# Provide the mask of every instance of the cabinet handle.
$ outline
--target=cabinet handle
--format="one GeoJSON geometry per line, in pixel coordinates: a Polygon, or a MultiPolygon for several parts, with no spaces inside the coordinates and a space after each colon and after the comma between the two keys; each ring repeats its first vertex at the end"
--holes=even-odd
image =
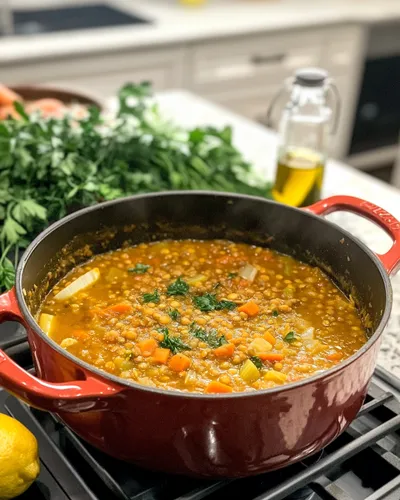
{"type": "Polygon", "coordinates": [[[269,64],[278,63],[283,61],[285,57],[285,54],[276,54],[274,55],[252,55],[251,60],[252,64],[257,65],[262,65],[269,64]]]}

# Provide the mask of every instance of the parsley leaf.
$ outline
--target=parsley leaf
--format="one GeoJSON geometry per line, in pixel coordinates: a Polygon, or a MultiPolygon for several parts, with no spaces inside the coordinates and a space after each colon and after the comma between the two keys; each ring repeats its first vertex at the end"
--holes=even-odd
{"type": "Polygon", "coordinates": [[[257,369],[262,370],[260,369],[264,368],[264,365],[261,359],[257,356],[252,356],[248,359],[250,359],[257,368],[257,369]]]}
{"type": "Polygon", "coordinates": [[[129,268],[128,271],[130,273],[143,274],[147,272],[147,270],[152,266],[139,263],[137,263],[134,268],[129,268]]]}
{"type": "Polygon", "coordinates": [[[295,341],[296,341],[295,331],[291,331],[284,337],[284,341],[289,342],[287,343],[291,343],[295,341]]]}
{"type": "Polygon", "coordinates": [[[228,278],[231,279],[232,279],[238,276],[238,273],[236,272],[232,272],[228,273],[228,278]]]}
{"type": "Polygon", "coordinates": [[[159,332],[164,334],[163,340],[159,342],[160,347],[170,349],[173,354],[175,354],[181,351],[187,350],[191,350],[191,347],[186,344],[177,336],[170,336],[168,328],[164,327],[158,329],[159,332]]]}
{"type": "Polygon", "coordinates": [[[192,299],[195,306],[200,310],[206,312],[217,310],[227,309],[228,310],[232,310],[236,308],[237,304],[233,302],[227,300],[223,300],[219,301],[216,297],[216,294],[207,293],[201,296],[196,296],[192,299]]]}
{"type": "Polygon", "coordinates": [[[159,303],[160,301],[160,297],[159,292],[157,289],[152,293],[147,293],[143,294],[142,299],[143,297],[143,302],[148,303],[150,302],[155,303],[159,303]]]}
{"type": "Polygon", "coordinates": [[[179,277],[176,281],[168,286],[167,291],[167,295],[171,296],[176,295],[186,295],[189,290],[189,285],[179,277]]]}
{"type": "Polygon", "coordinates": [[[177,321],[181,316],[181,315],[177,309],[170,309],[168,312],[168,314],[173,321],[177,321]]]}
{"type": "Polygon", "coordinates": [[[272,316],[274,317],[278,317],[279,316],[279,312],[277,310],[273,310],[272,312],[272,316]]]}
{"type": "Polygon", "coordinates": [[[214,349],[228,343],[224,335],[218,335],[218,333],[214,328],[208,331],[200,327],[193,322],[190,327],[190,332],[193,336],[206,343],[214,349]]]}

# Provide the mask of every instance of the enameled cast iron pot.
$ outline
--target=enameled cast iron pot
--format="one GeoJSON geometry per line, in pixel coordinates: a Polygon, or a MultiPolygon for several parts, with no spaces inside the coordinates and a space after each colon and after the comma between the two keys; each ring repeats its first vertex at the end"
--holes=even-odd
{"type": "Polygon", "coordinates": [[[199,192],[173,192],[139,196],[101,204],[69,216],[45,230],[27,249],[18,268],[15,289],[0,297],[0,321],[17,320],[26,327],[36,369],[37,377],[32,376],[14,363],[4,352],[0,351],[0,383],[9,391],[33,406],[54,412],[83,439],[112,456],[149,468],[204,477],[245,476],[276,469],[302,459],[325,446],[342,432],[354,418],[362,405],[376,361],[382,332],[388,320],[392,302],[392,293],[388,274],[394,273],[400,262],[400,223],[387,212],[368,202],[345,196],[329,198],[302,211],[262,199],[245,196],[199,192]],[[350,358],[330,370],[298,382],[267,390],[225,395],[202,395],[155,389],[128,382],[104,372],[76,358],[60,347],[41,331],[33,316],[47,289],[73,266],[70,255],[74,255],[75,264],[86,259],[88,254],[80,250],[86,241],[96,253],[119,247],[128,238],[131,243],[167,238],[227,238],[250,243],[263,244],[319,265],[330,272],[345,290],[358,298],[361,307],[372,321],[371,336],[366,345],[350,358]],[[338,210],[355,212],[377,223],[393,238],[393,247],[384,255],[376,255],[362,243],[342,229],[318,216],[338,210]],[[105,227],[117,227],[114,231],[103,231],[105,227]]]}

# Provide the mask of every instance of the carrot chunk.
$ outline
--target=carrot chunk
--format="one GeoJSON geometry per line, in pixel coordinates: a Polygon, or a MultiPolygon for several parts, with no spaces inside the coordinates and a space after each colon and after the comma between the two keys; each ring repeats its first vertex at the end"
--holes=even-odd
{"type": "Polygon", "coordinates": [[[84,330],[74,330],[72,333],[72,337],[73,337],[79,340],[85,340],[89,338],[89,333],[84,330]]]}
{"type": "Polygon", "coordinates": [[[341,360],[343,356],[343,354],[339,352],[336,352],[329,354],[325,357],[329,360],[341,360]]]}
{"type": "Polygon", "coordinates": [[[153,338],[148,338],[150,339],[143,340],[138,343],[139,348],[143,356],[148,357],[146,356],[150,356],[153,354],[157,347],[157,343],[155,339],[153,338]]]}
{"type": "Polygon", "coordinates": [[[269,352],[266,352],[262,353],[258,353],[257,355],[261,360],[266,361],[280,361],[284,359],[284,355],[277,353],[269,352]]]}
{"type": "Polygon", "coordinates": [[[229,386],[220,382],[216,381],[211,381],[208,385],[205,390],[205,393],[210,393],[208,394],[215,393],[228,393],[233,392],[233,389],[229,386]]]}
{"type": "Polygon", "coordinates": [[[120,314],[125,314],[129,313],[133,311],[133,309],[131,305],[126,303],[121,303],[108,307],[105,311],[109,313],[120,314]]]}
{"type": "Polygon", "coordinates": [[[263,336],[265,340],[267,340],[270,344],[274,345],[276,343],[276,339],[272,334],[267,331],[266,331],[263,336]]]}
{"type": "Polygon", "coordinates": [[[213,350],[216,357],[221,358],[227,358],[231,357],[235,349],[234,345],[230,343],[221,346],[213,350]]]}
{"type": "Polygon", "coordinates": [[[153,358],[152,358],[154,362],[162,364],[166,364],[170,353],[170,349],[164,348],[156,348],[153,354],[153,358]]]}
{"type": "Polygon", "coordinates": [[[191,362],[190,358],[183,354],[179,353],[173,356],[170,360],[168,364],[169,368],[176,372],[181,372],[187,370],[191,364],[191,362]]]}
{"type": "Polygon", "coordinates": [[[244,312],[249,316],[255,316],[258,314],[259,310],[259,305],[252,301],[249,301],[238,308],[239,313],[240,312],[244,312]]]}

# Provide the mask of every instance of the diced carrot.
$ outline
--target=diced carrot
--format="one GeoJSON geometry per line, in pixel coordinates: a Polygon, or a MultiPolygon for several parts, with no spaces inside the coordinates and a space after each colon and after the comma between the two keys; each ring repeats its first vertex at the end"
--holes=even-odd
{"type": "Polygon", "coordinates": [[[210,393],[208,394],[215,393],[228,393],[233,392],[233,389],[229,386],[220,382],[216,381],[211,381],[208,385],[205,390],[205,393],[210,393]]]}
{"type": "Polygon", "coordinates": [[[90,309],[88,312],[89,315],[94,316],[105,316],[108,314],[105,312],[106,311],[101,309],[97,307],[96,308],[90,309]]]}
{"type": "Polygon", "coordinates": [[[106,310],[107,313],[124,314],[126,314],[132,312],[133,310],[132,306],[129,304],[124,303],[120,303],[109,307],[106,310]]]}
{"type": "Polygon", "coordinates": [[[276,343],[276,339],[272,334],[267,331],[266,331],[263,336],[265,340],[267,340],[270,344],[274,345],[276,343]]]}
{"type": "Polygon", "coordinates": [[[6,106],[11,105],[16,101],[20,101],[23,99],[19,95],[7,87],[1,84],[0,85],[0,106],[6,106]]]}
{"type": "Polygon", "coordinates": [[[259,307],[255,302],[251,301],[249,301],[238,308],[239,313],[240,312],[244,312],[249,316],[253,316],[257,315],[259,311],[259,307]]]}
{"type": "Polygon", "coordinates": [[[329,360],[341,360],[343,356],[343,354],[339,352],[336,352],[329,354],[325,357],[329,360]]]}
{"type": "Polygon", "coordinates": [[[170,360],[168,364],[169,368],[176,372],[181,372],[187,370],[191,364],[191,359],[187,356],[181,353],[178,353],[173,356],[170,360]]]}
{"type": "Polygon", "coordinates": [[[73,337],[79,340],[84,340],[89,338],[89,335],[87,331],[83,330],[74,330],[72,333],[72,337],[73,337]]]}
{"type": "Polygon", "coordinates": [[[139,347],[143,356],[147,357],[152,355],[155,351],[157,347],[157,343],[155,339],[154,338],[151,338],[140,341],[138,344],[138,348],[139,347]]]}
{"type": "Polygon", "coordinates": [[[234,344],[229,343],[221,346],[213,350],[216,357],[221,358],[228,358],[232,356],[235,349],[235,348],[234,344]]]}
{"type": "Polygon", "coordinates": [[[270,352],[266,352],[262,353],[258,353],[257,355],[261,360],[266,361],[280,361],[284,359],[284,355],[278,353],[270,352]]]}
{"type": "Polygon", "coordinates": [[[164,348],[156,348],[153,354],[152,360],[153,359],[156,363],[165,364],[166,364],[170,353],[170,349],[164,348]]]}

